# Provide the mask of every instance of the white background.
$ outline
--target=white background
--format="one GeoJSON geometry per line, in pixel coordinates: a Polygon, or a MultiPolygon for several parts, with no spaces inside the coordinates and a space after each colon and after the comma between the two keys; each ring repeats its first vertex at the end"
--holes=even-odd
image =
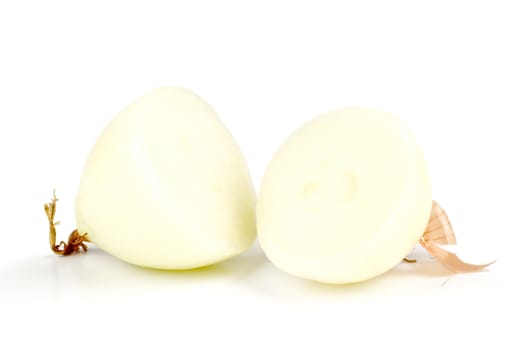
{"type": "Polygon", "coordinates": [[[525,279],[523,257],[524,168],[525,14],[521,1],[208,1],[125,1],[4,1],[0,2],[0,156],[1,162],[0,247],[0,348],[134,348],[169,349],[215,348],[360,349],[368,347],[399,348],[436,348],[443,345],[513,349],[523,347],[525,279]],[[404,264],[367,283],[345,286],[326,286],[288,276],[271,265],[257,246],[241,256],[213,267],[189,272],[158,272],[132,267],[93,247],[88,254],[61,259],[48,252],[47,223],[42,205],[50,199],[52,188],[58,188],[60,233],[65,238],[74,227],[74,199],[83,163],[98,135],[115,114],[134,99],[158,85],[181,85],[196,91],[213,106],[241,145],[257,186],[274,151],[294,129],[318,114],[347,106],[366,106],[394,113],[409,123],[424,150],[432,177],[435,198],[445,207],[456,229],[467,259],[498,258],[498,262],[482,273],[453,275],[418,251],[419,264],[404,264]]]}

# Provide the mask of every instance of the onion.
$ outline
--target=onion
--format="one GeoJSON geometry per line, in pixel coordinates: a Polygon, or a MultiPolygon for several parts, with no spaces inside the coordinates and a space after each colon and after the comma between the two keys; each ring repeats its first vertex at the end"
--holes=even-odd
{"type": "MultiPolygon", "coordinates": [[[[249,248],[255,237],[255,194],[247,166],[238,146],[213,109],[200,97],[184,88],[162,87],[149,92],[121,111],[104,131],[94,146],[87,160],[81,178],[76,201],[77,230],[69,245],[71,253],[79,251],[84,241],[89,240],[110,254],[135,265],[161,269],[188,269],[209,265],[239,254],[249,248]],[[75,243],[75,236],[85,238],[75,243]]],[[[45,206],[52,228],[56,200],[45,206]]],[[[68,245],[57,246],[52,238],[51,245],[58,254],[64,253],[68,245]]]]}
{"type": "Polygon", "coordinates": [[[339,284],[367,280],[388,270],[401,261],[414,247],[423,233],[428,222],[432,204],[431,187],[426,165],[419,146],[409,129],[398,119],[385,113],[361,108],[349,108],[325,114],[309,122],[291,135],[275,154],[264,175],[257,205],[257,224],[260,243],[265,253],[276,266],[293,275],[321,282],[339,284]]]}

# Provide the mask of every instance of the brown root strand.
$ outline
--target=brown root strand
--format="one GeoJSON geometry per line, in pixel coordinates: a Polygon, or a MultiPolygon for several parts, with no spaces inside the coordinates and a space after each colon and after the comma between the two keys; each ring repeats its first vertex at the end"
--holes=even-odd
{"type": "Polygon", "coordinates": [[[410,263],[415,263],[418,261],[415,259],[411,259],[405,258],[404,257],[403,262],[410,263]]]}
{"type": "Polygon", "coordinates": [[[49,223],[49,242],[51,250],[58,255],[65,256],[75,254],[82,251],[87,252],[88,248],[85,243],[90,241],[87,234],[81,234],[75,229],[69,236],[67,243],[62,240],[57,246],[56,241],[56,226],[60,223],[53,220],[56,212],[56,203],[58,200],[55,191],[53,191],[53,197],[51,201],[44,206],[49,223]]]}

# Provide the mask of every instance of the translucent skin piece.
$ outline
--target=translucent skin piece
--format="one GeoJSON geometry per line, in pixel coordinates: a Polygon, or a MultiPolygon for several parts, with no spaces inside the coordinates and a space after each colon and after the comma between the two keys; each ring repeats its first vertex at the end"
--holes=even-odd
{"type": "Polygon", "coordinates": [[[455,234],[447,214],[436,202],[433,202],[432,209],[429,222],[423,235],[419,241],[422,246],[437,260],[450,269],[456,272],[470,272],[482,270],[495,262],[495,260],[485,264],[471,264],[462,260],[455,254],[441,247],[441,245],[445,245],[456,244],[456,239],[455,234]]]}
{"type": "Polygon", "coordinates": [[[90,240],[109,253],[132,264],[161,269],[186,269],[204,266],[223,260],[243,252],[252,244],[256,234],[255,223],[255,194],[247,166],[238,146],[213,109],[197,95],[183,88],[163,87],[155,89],[134,102],[118,114],[99,138],[87,160],[81,179],[76,202],[77,229],[81,233],[88,233],[90,240]]]}
{"type": "Polygon", "coordinates": [[[416,244],[423,233],[428,222],[432,204],[430,183],[422,153],[413,135],[401,121],[385,113],[361,108],[349,108],[325,114],[309,122],[291,135],[275,154],[264,175],[257,205],[257,227],[261,246],[271,261],[278,267],[292,275],[325,283],[341,284],[367,280],[387,271],[401,261],[416,244]]]}

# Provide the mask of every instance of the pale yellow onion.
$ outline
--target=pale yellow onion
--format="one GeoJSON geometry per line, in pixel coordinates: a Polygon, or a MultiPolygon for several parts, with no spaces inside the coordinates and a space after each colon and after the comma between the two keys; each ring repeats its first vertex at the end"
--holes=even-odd
{"type": "Polygon", "coordinates": [[[104,131],[91,151],[81,177],[76,203],[77,228],[79,233],[87,233],[90,240],[108,253],[133,264],[160,269],[187,269],[209,265],[241,253],[251,245],[255,237],[255,195],[247,166],[238,146],[215,112],[203,99],[186,89],[177,87],[162,87],[149,92],[121,111],[104,131]]]}
{"type": "Polygon", "coordinates": [[[309,122],[291,135],[275,154],[264,175],[257,205],[257,224],[260,243],[270,260],[278,267],[296,276],[327,283],[339,284],[367,280],[388,270],[401,261],[416,244],[423,233],[428,222],[432,204],[431,188],[426,166],[421,150],[411,132],[400,120],[385,113],[361,108],[349,108],[325,114],[309,122]]]}

